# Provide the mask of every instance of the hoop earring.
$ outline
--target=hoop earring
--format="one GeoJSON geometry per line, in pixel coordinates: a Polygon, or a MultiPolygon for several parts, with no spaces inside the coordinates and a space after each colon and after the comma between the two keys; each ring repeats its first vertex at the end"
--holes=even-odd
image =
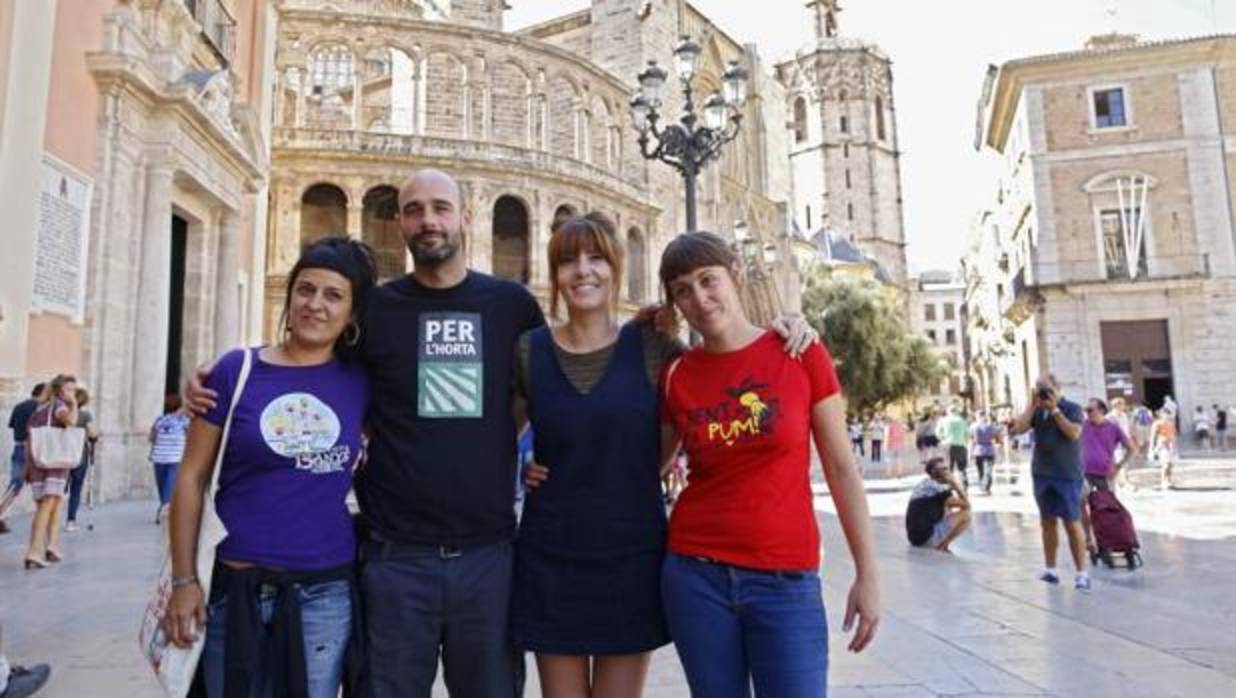
{"type": "Polygon", "coordinates": [[[352,347],[357,345],[361,337],[361,329],[355,320],[352,320],[344,331],[344,339],[347,346],[352,347]],[[352,336],[348,335],[349,330],[352,330],[352,336]]]}

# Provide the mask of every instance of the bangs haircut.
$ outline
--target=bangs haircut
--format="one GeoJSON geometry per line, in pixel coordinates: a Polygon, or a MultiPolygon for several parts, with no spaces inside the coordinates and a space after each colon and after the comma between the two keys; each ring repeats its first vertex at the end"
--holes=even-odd
{"type": "Polygon", "coordinates": [[[550,238],[547,253],[550,287],[550,316],[557,320],[560,294],[557,273],[560,266],[578,258],[581,253],[597,254],[604,258],[612,269],[610,305],[613,311],[617,306],[624,276],[624,248],[618,237],[613,222],[605,215],[594,211],[582,216],[573,216],[558,222],[550,238]]]}
{"type": "Polygon", "coordinates": [[[671,299],[670,284],[676,279],[703,267],[716,266],[724,267],[737,282],[738,280],[734,273],[737,257],[727,242],[716,234],[704,230],[680,234],[666,246],[661,258],[659,276],[667,299],[671,299]]]}

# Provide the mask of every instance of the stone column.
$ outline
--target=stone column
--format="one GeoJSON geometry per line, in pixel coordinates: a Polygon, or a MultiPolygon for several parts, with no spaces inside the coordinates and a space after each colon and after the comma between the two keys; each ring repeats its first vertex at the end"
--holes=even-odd
{"type": "Polygon", "coordinates": [[[138,287],[138,298],[135,328],[134,360],[132,382],[132,425],[142,430],[161,413],[166,370],[170,297],[171,217],[173,170],[169,163],[157,162],[146,167],[146,195],[143,218],[138,287]]]}
{"type": "Polygon", "coordinates": [[[364,209],[363,202],[357,196],[348,202],[347,213],[347,233],[349,237],[359,240],[363,238],[363,213],[364,209]]]}
{"type": "Polygon", "coordinates": [[[216,280],[214,326],[214,354],[218,355],[224,351],[237,345],[240,335],[239,291],[238,287],[239,259],[240,216],[232,209],[224,209],[219,218],[218,229],[219,240],[216,264],[216,280]]]}

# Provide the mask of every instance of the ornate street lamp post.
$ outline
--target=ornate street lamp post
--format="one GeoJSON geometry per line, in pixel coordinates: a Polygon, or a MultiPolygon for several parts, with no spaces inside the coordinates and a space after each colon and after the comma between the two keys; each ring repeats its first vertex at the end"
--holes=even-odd
{"type": "Polygon", "coordinates": [[[683,36],[674,52],[675,71],[681,84],[684,97],[684,106],[678,122],[660,126],[661,92],[669,74],[653,60],[638,76],[640,90],[630,103],[634,124],[639,133],[638,141],[644,158],[664,162],[676,168],[683,175],[686,192],[686,226],[688,231],[696,230],[696,179],[703,166],[719,155],[722,146],[735,138],[741,126],[741,107],[746,97],[747,71],[732,60],[723,76],[724,94],[713,93],[703,103],[703,125],[699,125],[691,82],[695,75],[701,47],[689,37],[683,36]]]}

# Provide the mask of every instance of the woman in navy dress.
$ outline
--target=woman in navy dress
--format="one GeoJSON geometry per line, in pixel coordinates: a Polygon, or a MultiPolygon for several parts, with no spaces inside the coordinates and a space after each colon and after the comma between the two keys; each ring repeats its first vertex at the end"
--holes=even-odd
{"type": "Polygon", "coordinates": [[[661,606],[658,571],[664,557],[666,518],[660,488],[661,448],[656,383],[662,363],[682,350],[677,342],[639,324],[620,327],[614,320],[624,254],[612,224],[597,213],[565,221],[552,236],[548,251],[553,315],[562,298],[570,320],[556,327],[532,330],[519,339],[517,362],[518,413],[525,407],[533,428],[535,459],[554,473],[526,498],[517,546],[512,607],[512,633],[518,649],[535,652],[544,696],[641,696],[651,650],[669,642],[661,606]]]}

